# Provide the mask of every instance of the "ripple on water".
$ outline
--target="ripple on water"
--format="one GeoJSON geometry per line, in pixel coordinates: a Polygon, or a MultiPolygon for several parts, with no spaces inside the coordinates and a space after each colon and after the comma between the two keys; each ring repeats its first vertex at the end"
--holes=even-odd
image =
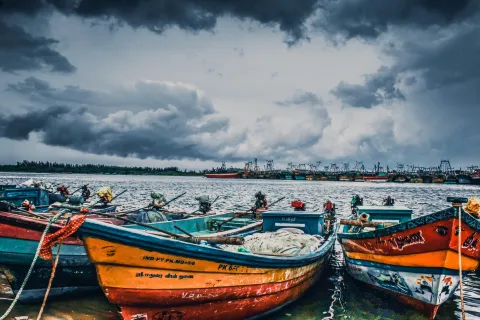
{"type": "MultiPolygon", "coordinates": [[[[266,193],[270,203],[285,195],[285,200],[277,204],[277,209],[289,209],[291,199],[299,198],[306,202],[308,208],[315,209],[320,207],[324,200],[329,199],[337,204],[339,216],[346,217],[349,213],[349,202],[353,194],[359,194],[364,198],[365,204],[381,204],[382,199],[388,195],[394,196],[397,205],[404,205],[413,209],[416,217],[445,208],[449,205],[445,200],[447,196],[479,197],[480,189],[476,186],[462,186],[458,185],[373,183],[302,181],[256,180],[215,180],[196,177],[175,177],[100,175],[5,174],[0,177],[0,184],[11,183],[20,183],[32,177],[53,183],[66,183],[72,190],[86,183],[94,190],[104,186],[111,186],[116,194],[127,188],[129,192],[116,200],[122,209],[130,209],[143,206],[150,201],[149,197],[152,190],[162,190],[169,199],[185,191],[186,195],[175,202],[174,206],[188,211],[197,209],[197,203],[193,197],[206,193],[212,197],[223,196],[213,205],[217,209],[231,209],[248,208],[252,205],[254,193],[260,190],[266,193]]],[[[344,269],[343,255],[339,244],[336,243],[333,258],[323,277],[298,301],[265,319],[316,319],[349,319],[353,320],[362,319],[371,320],[375,319],[424,320],[424,316],[400,304],[396,300],[350,278],[344,269]]],[[[90,296],[73,300],[51,301],[47,305],[43,319],[68,320],[115,320],[115,307],[109,304],[103,295],[90,296]]],[[[480,272],[467,275],[465,282],[465,307],[468,319],[480,319],[478,304],[480,296],[480,272]]],[[[442,305],[437,316],[438,320],[460,319],[460,299],[458,289],[453,299],[442,305]]],[[[31,320],[36,318],[40,305],[19,305],[14,310],[11,316],[29,316],[31,320]]],[[[0,313],[8,308],[10,302],[0,299],[0,313]]]]}

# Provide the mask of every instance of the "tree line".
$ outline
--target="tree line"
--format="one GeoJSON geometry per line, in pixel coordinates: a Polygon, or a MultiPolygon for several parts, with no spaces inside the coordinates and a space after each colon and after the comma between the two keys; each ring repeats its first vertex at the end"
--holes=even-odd
{"type": "Polygon", "coordinates": [[[154,168],[152,167],[137,167],[117,166],[97,164],[70,164],[53,162],[31,161],[26,160],[10,165],[0,165],[0,172],[24,172],[47,173],[66,173],[101,174],[114,174],[137,175],[187,175],[191,176],[204,174],[202,172],[193,170],[182,170],[177,167],[154,168]]]}

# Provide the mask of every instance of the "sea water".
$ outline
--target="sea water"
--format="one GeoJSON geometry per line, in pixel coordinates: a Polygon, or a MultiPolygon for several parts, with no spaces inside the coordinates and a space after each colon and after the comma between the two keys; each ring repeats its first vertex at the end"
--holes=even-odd
{"type": "MultiPolygon", "coordinates": [[[[258,191],[265,193],[270,203],[283,196],[287,197],[275,206],[276,209],[290,210],[290,202],[295,199],[299,199],[307,203],[307,210],[318,210],[324,201],[328,199],[336,204],[338,217],[347,217],[350,209],[349,201],[353,195],[357,194],[364,198],[364,205],[381,205],[383,199],[388,196],[394,197],[396,205],[403,205],[413,209],[415,217],[431,213],[451,206],[446,201],[447,196],[480,197],[480,187],[464,185],[378,183],[356,182],[255,180],[235,179],[230,180],[210,179],[199,177],[179,177],[104,175],[7,174],[3,173],[0,177],[0,184],[20,183],[30,178],[40,179],[52,183],[63,183],[74,190],[87,183],[93,191],[104,186],[111,186],[115,195],[126,189],[129,191],[114,201],[120,205],[122,210],[145,206],[150,202],[150,191],[158,190],[166,195],[167,200],[184,192],[188,193],[173,203],[173,207],[189,212],[197,209],[197,202],[194,198],[200,195],[209,195],[212,199],[221,196],[212,207],[226,211],[246,209],[254,205],[254,194],[258,191]]],[[[345,270],[340,244],[336,243],[334,255],[322,278],[303,296],[297,301],[273,314],[269,315],[266,319],[297,320],[320,319],[406,319],[411,320],[427,318],[416,311],[399,303],[393,298],[358,282],[349,277],[345,270]]],[[[48,302],[42,319],[101,320],[118,319],[115,306],[108,303],[107,299],[101,294],[48,302]]],[[[467,319],[480,319],[480,272],[468,274],[464,284],[465,307],[467,319]]],[[[453,319],[461,319],[459,289],[455,296],[440,307],[436,319],[442,320],[453,319]]],[[[23,319],[36,319],[41,304],[22,305],[18,304],[7,319],[23,319]]],[[[0,317],[10,304],[9,300],[0,300],[0,317]]]]}

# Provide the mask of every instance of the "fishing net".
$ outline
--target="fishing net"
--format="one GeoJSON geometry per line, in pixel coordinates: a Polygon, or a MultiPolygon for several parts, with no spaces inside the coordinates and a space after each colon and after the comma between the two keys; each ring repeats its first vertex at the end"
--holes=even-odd
{"type": "Polygon", "coordinates": [[[242,246],[234,245],[225,245],[221,246],[223,250],[237,252],[269,253],[296,256],[306,255],[313,253],[319,249],[324,241],[323,237],[316,235],[303,234],[288,230],[280,229],[279,231],[273,232],[258,233],[245,237],[245,242],[242,246]]]}
{"type": "Polygon", "coordinates": [[[24,188],[38,188],[46,190],[53,193],[54,189],[52,185],[53,184],[42,182],[44,181],[38,180],[30,179],[20,184],[19,187],[24,188]]]}

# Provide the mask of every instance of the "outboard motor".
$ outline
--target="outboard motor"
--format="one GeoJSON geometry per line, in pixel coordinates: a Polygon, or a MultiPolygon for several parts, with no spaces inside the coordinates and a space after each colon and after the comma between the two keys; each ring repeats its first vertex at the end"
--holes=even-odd
{"type": "Polygon", "coordinates": [[[384,198],[384,203],[383,201],[384,206],[393,206],[395,201],[394,199],[389,196],[385,199],[384,198]]]}
{"type": "Polygon", "coordinates": [[[159,191],[152,191],[151,194],[152,201],[152,205],[154,208],[158,208],[163,206],[165,204],[166,200],[166,199],[162,192],[161,194],[159,191]]]}
{"type": "Polygon", "coordinates": [[[210,197],[207,195],[203,195],[195,198],[199,203],[199,209],[198,209],[201,213],[205,214],[211,210],[212,202],[210,201],[210,197]]]}
{"type": "Polygon", "coordinates": [[[81,196],[83,197],[85,201],[89,199],[91,195],[91,191],[88,188],[88,184],[82,187],[82,192],[81,196]]]}
{"type": "Polygon", "coordinates": [[[363,204],[363,198],[359,198],[361,197],[358,195],[354,195],[356,196],[353,196],[350,202],[351,204],[351,212],[356,218],[356,207],[364,205],[363,204]]]}
{"type": "Polygon", "coordinates": [[[255,202],[255,207],[256,209],[261,208],[266,208],[268,204],[268,203],[266,199],[266,195],[260,191],[255,194],[256,201],[255,202]]]}

